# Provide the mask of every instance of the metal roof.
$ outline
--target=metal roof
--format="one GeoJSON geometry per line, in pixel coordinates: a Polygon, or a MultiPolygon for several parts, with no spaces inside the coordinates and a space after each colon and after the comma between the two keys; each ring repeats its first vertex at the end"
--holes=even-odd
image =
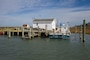
{"type": "Polygon", "coordinates": [[[38,23],[42,24],[53,23],[51,22],[55,19],[35,19],[34,18],[33,23],[38,23]]]}

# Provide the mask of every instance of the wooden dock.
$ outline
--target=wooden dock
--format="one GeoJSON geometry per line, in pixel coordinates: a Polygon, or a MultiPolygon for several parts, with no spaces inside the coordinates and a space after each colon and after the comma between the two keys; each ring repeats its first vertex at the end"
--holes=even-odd
{"type": "Polygon", "coordinates": [[[0,32],[3,32],[3,35],[7,35],[10,39],[11,36],[20,36],[24,39],[25,38],[26,39],[30,39],[36,37],[40,37],[42,33],[44,33],[46,37],[47,35],[48,37],[49,31],[45,29],[43,30],[39,28],[35,28],[29,27],[31,28],[26,29],[22,27],[2,27],[4,28],[0,28],[0,32]]]}

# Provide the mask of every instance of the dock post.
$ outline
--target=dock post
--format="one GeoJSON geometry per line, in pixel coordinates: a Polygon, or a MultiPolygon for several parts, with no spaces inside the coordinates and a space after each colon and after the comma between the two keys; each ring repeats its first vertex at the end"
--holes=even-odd
{"type": "Polygon", "coordinates": [[[6,33],[7,31],[7,35],[9,35],[9,29],[7,27],[6,31],[7,29],[6,33]]]}
{"type": "Polygon", "coordinates": [[[19,36],[19,31],[17,31],[17,35],[19,36]]]}
{"type": "Polygon", "coordinates": [[[80,38],[82,41],[82,25],[79,27],[81,28],[80,33],[80,38]]]}
{"type": "Polygon", "coordinates": [[[3,31],[3,35],[5,35],[5,31],[3,31]]]}
{"type": "Polygon", "coordinates": [[[34,39],[34,34],[33,29],[32,27],[32,36],[34,39]]]}
{"type": "Polygon", "coordinates": [[[40,31],[39,30],[40,30],[38,25],[38,37],[40,36],[40,31]]]}
{"type": "Polygon", "coordinates": [[[14,30],[12,33],[12,36],[14,36],[14,30]]]}
{"type": "Polygon", "coordinates": [[[46,37],[48,35],[47,32],[47,25],[45,25],[45,31],[46,37]]]}
{"type": "Polygon", "coordinates": [[[86,23],[85,25],[85,20],[83,20],[83,24],[82,35],[82,39],[84,43],[85,41],[85,35],[86,25],[85,27],[86,23]]]}
{"type": "Polygon", "coordinates": [[[31,26],[28,31],[28,36],[31,40],[31,26]]]}
{"type": "Polygon", "coordinates": [[[11,33],[9,29],[8,34],[8,38],[12,37],[11,36],[11,33]]]}
{"type": "Polygon", "coordinates": [[[22,38],[24,38],[24,28],[22,26],[22,38]]]}
{"type": "Polygon", "coordinates": [[[76,40],[77,28],[77,26],[75,26],[75,40],[76,40]]]}
{"type": "Polygon", "coordinates": [[[19,37],[19,28],[17,26],[17,34],[19,37]]]}

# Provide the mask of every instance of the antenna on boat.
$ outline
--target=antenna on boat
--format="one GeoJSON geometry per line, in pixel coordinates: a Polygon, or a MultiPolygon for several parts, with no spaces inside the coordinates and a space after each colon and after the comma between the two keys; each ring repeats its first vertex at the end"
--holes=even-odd
{"type": "Polygon", "coordinates": [[[69,22],[67,22],[67,24],[68,30],[70,27],[69,26],[69,22]]]}

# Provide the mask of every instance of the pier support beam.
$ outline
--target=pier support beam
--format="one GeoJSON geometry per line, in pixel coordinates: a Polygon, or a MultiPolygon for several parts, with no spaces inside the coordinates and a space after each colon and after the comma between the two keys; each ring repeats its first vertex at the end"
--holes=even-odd
{"type": "Polygon", "coordinates": [[[19,37],[19,28],[17,26],[17,34],[19,37]]]}
{"type": "Polygon", "coordinates": [[[48,36],[47,27],[47,25],[45,25],[45,32],[46,36],[48,36]]]}
{"type": "Polygon", "coordinates": [[[19,30],[17,33],[18,37],[19,35],[19,30]]]}
{"type": "Polygon", "coordinates": [[[5,31],[3,31],[3,35],[5,35],[5,31]]]}
{"type": "Polygon", "coordinates": [[[9,35],[9,31],[8,28],[6,29],[7,35],[9,35]]]}
{"type": "Polygon", "coordinates": [[[8,34],[8,38],[12,37],[11,36],[11,33],[9,29],[8,34]]]}
{"type": "Polygon", "coordinates": [[[82,25],[79,27],[81,28],[80,33],[80,38],[82,41],[82,25]]]}
{"type": "Polygon", "coordinates": [[[24,28],[22,26],[22,38],[24,38],[24,28]]]}
{"type": "Polygon", "coordinates": [[[32,29],[31,26],[28,32],[28,36],[31,40],[31,35],[32,29]]]}
{"type": "Polygon", "coordinates": [[[40,33],[39,25],[38,28],[38,38],[41,34],[40,33]]]}
{"type": "Polygon", "coordinates": [[[34,34],[33,29],[32,27],[32,36],[34,39],[34,34]]]}
{"type": "Polygon", "coordinates": [[[12,36],[14,36],[14,32],[12,32],[12,36]]]}

